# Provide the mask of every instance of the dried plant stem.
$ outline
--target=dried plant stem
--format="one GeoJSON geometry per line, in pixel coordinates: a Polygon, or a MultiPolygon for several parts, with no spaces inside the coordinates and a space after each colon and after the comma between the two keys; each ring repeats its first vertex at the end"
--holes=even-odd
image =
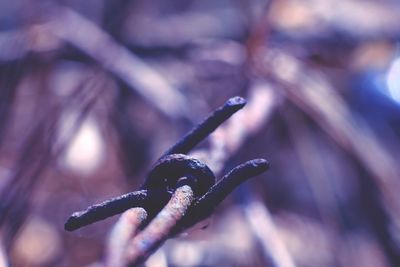
{"type": "MultiPolygon", "coordinates": [[[[400,266],[400,252],[397,242],[393,236],[392,231],[397,231],[400,227],[399,220],[400,200],[398,192],[400,172],[397,167],[396,153],[385,147],[368,124],[363,119],[352,112],[345,100],[327,80],[324,76],[306,66],[294,57],[285,51],[275,49],[268,52],[267,56],[262,57],[268,61],[259,70],[276,82],[280,84],[288,99],[310,116],[335,142],[357,159],[371,175],[371,182],[367,177],[363,178],[364,183],[374,183],[379,189],[381,194],[375,202],[380,215],[373,214],[370,219],[378,236],[385,247],[385,251],[393,266],[400,266]]],[[[373,199],[374,194],[368,193],[366,197],[369,201],[373,199]]],[[[398,144],[392,143],[393,146],[398,144]]]]}
{"type": "Polygon", "coordinates": [[[109,239],[107,243],[107,253],[105,261],[105,267],[124,267],[123,256],[124,252],[127,245],[131,238],[136,235],[141,224],[146,220],[147,216],[147,212],[142,208],[133,208],[124,212],[114,226],[110,234],[109,239]]]}
{"type": "Polygon", "coordinates": [[[194,194],[190,186],[184,185],[184,186],[177,188],[168,204],[163,208],[144,230],[135,237],[128,246],[126,252],[125,256],[129,266],[134,266],[145,261],[155,249],[159,247],[166,239],[170,237],[170,233],[172,229],[185,214],[187,210],[194,200],[193,196],[194,194]]]}
{"type": "Polygon", "coordinates": [[[281,89],[284,90],[289,100],[299,107],[319,124],[343,149],[352,153],[364,166],[373,176],[377,184],[380,188],[388,205],[389,205],[395,210],[400,210],[400,201],[397,189],[400,185],[399,178],[400,174],[397,167],[396,155],[394,155],[384,146],[371,129],[362,118],[358,117],[352,113],[342,96],[330,85],[324,77],[313,71],[305,71],[307,67],[288,53],[280,50],[272,51],[269,59],[270,63],[263,70],[282,85],[281,89]],[[283,71],[283,68],[289,69],[291,71],[283,71]]]}
{"type": "Polygon", "coordinates": [[[275,267],[294,267],[296,266],[287,250],[285,245],[282,241],[278,234],[275,226],[270,214],[263,204],[259,201],[254,200],[245,206],[244,211],[246,219],[250,225],[253,232],[259,241],[263,250],[263,252],[269,264],[268,266],[275,267]]]}
{"type": "Polygon", "coordinates": [[[163,76],[152,68],[146,63],[123,46],[115,41],[111,36],[92,22],[71,9],[64,7],[54,5],[54,14],[49,23],[45,24],[44,28],[57,38],[71,44],[85,53],[101,64],[105,68],[122,80],[133,90],[134,90],[170,118],[177,118],[190,116],[190,113],[185,112],[185,97],[174,88],[170,84],[163,76]]]}
{"type": "Polygon", "coordinates": [[[291,140],[293,144],[294,151],[298,156],[299,162],[302,169],[305,174],[305,178],[310,187],[312,193],[319,213],[323,221],[334,229],[338,229],[337,218],[340,218],[340,213],[334,190],[332,190],[328,175],[324,165],[324,157],[309,157],[310,154],[318,155],[319,152],[318,147],[320,141],[318,137],[311,129],[303,117],[296,113],[290,110],[283,113],[284,118],[286,122],[291,140]]]}
{"type": "Polygon", "coordinates": [[[7,257],[5,251],[5,250],[2,243],[3,243],[1,239],[0,242],[0,267],[5,267],[9,266],[8,263],[7,257]]]}

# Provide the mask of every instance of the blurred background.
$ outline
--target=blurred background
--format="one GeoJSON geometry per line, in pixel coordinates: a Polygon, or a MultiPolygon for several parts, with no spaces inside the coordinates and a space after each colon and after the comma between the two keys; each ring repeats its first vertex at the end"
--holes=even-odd
{"type": "Polygon", "coordinates": [[[398,163],[400,150],[400,19],[400,2],[396,0],[278,0],[167,1],[155,0],[37,1],[15,0],[0,3],[0,266],[102,266],[107,244],[107,236],[118,216],[71,233],[63,231],[63,225],[70,214],[111,197],[137,189],[154,162],[164,151],[210,112],[232,96],[239,95],[248,99],[248,105],[231,119],[194,153],[200,156],[207,152],[206,161],[219,177],[235,165],[253,158],[267,158],[271,164],[270,171],[246,182],[224,201],[205,229],[194,229],[183,236],[170,240],[149,259],[145,266],[220,266],[325,267],[344,266],[383,267],[400,266],[400,167],[398,163]]]}

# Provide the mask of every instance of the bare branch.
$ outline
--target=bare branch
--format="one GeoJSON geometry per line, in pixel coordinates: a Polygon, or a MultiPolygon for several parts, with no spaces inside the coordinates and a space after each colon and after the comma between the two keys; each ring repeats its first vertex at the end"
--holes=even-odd
{"type": "Polygon", "coordinates": [[[46,29],[50,31],[53,35],[73,45],[97,61],[105,68],[117,76],[148,101],[168,116],[172,118],[178,118],[188,116],[191,114],[185,111],[185,97],[172,87],[166,79],[147,64],[124,47],[119,44],[109,35],[92,22],[77,13],[71,9],[63,7],[58,7],[54,12],[52,19],[47,25],[46,29]]]}
{"type": "Polygon", "coordinates": [[[246,220],[249,222],[252,231],[259,241],[262,247],[263,252],[271,267],[294,267],[296,266],[287,250],[285,245],[278,234],[275,226],[271,216],[268,211],[263,204],[259,201],[254,201],[249,204],[243,209],[246,216],[246,220]]]}

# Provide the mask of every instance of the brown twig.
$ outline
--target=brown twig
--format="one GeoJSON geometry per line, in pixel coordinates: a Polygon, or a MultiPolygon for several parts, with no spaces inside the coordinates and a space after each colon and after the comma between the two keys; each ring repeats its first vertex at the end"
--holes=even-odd
{"type": "Polygon", "coordinates": [[[0,246],[0,267],[4,267],[9,266],[8,263],[7,257],[5,252],[2,240],[1,239],[0,246]]]}
{"type": "Polygon", "coordinates": [[[243,210],[245,215],[246,219],[250,225],[252,231],[259,241],[262,247],[263,253],[268,262],[270,267],[294,267],[296,266],[284,243],[282,241],[277,231],[274,223],[270,214],[263,204],[259,201],[253,201],[247,204],[243,210]]]}
{"type": "Polygon", "coordinates": [[[392,205],[397,208],[393,210],[400,210],[400,201],[398,195],[397,188],[400,186],[398,178],[400,175],[395,158],[381,143],[369,126],[359,117],[355,116],[348,108],[343,98],[329,84],[324,78],[312,72],[304,73],[305,68],[300,62],[290,55],[278,50],[273,50],[269,56],[270,64],[265,67],[264,71],[270,74],[272,79],[276,80],[282,84],[286,94],[289,99],[311,117],[345,150],[350,152],[355,155],[370,173],[372,173],[374,178],[381,189],[388,205],[392,205]],[[284,67],[288,71],[282,71],[284,67]]]}
{"type": "Polygon", "coordinates": [[[71,9],[64,7],[57,6],[53,10],[50,22],[47,23],[44,28],[44,34],[49,33],[81,50],[98,62],[105,68],[129,85],[130,89],[134,90],[151,103],[170,118],[177,118],[190,116],[190,112],[185,112],[185,97],[174,88],[170,84],[165,78],[146,63],[117,42],[108,34],[92,22],[77,13],[71,9]]]}
{"type": "MultiPolygon", "coordinates": [[[[400,227],[398,223],[399,218],[398,213],[400,209],[400,200],[398,194],[400,171],[397,166],[396,156],[383,145],[372,130],[363,119],[357,116],[351,111],[343,98],[330,84],[323,76],[308,68],[293,56],[281,50],[271,50],[263,57],[266,61],[259,64],[259,70],[271,79],[281,85],[288,99],[310,116],[314,121],[346,151],[355,157],[371,175],[373,180],[363,182],[376,184],[382,194],[382,199],[374,200],[375,209],[380,215],[373,214],[370,218],[377,235],[382,241],[389,259],[397,266],[400,261],[400,252],[391,232],[394,229],[400,227]]],[[[370,200],[374,197],[371,193],[365,197],[370,200]]]]}

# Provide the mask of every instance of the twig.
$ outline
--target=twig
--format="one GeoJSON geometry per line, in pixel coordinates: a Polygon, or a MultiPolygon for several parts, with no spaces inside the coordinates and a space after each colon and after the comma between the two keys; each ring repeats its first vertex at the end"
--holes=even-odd
{"type": "Polygon", "coordinates": [[[75,95],[70,95],[65,102],[66,106],[76,105],[83,110],[71,126],[72,131],[61,138],[56,134],[59,120],[62,113],[58,104],[50,102],[45,98],[39,100],[36,111],[38,123],[32,129],[25,140],[22,145],[22,151],[15,163],[15,172],[13,172],[12,177],[2,189],[0,193],[0,225],[5,224],[5,227],[9,228],[5,233],[4,239],[7,246],[10,243],[28,215],[30,208],[30,203],[29,198],[33,195],[38,184],[46,167],[57,159],[64,150],[72,138],[74,133],[73,129],[77,129],[81,124],[94,102],[84,103],[76,103],[75,95]],[[61,141],[56,139],[62,139],[61,141]]]}
{"type": "Polygon", "coordinates": [[[287,125],[289,136],[292,142],[294,152],[298,155],[299,163],[302,168],[306,180],[309,185],[315,201],[320,216],[323,222],[335,229],[338,227],[337,220],[340,216],[340,212],[335,195],[335,191],[332,188],[329,179],[329,174],[327,169],[324,164],[324,157],[312,157],[309,155],[317,155],[321,153],[318,148],[318,142],[320,141],[318,137],[307,124],[303,116],[297,113],[288,111],[283,114],[283,117],[287,125]]]}
{"type": "MultiPolygon", "coordinates": [[[[352,152],[374,176],[388,200],[398,199],[398,195],[397,190],[399,183],[398,179],[399,173],[395,156],[391,155],[380,142],[376,136],[369,127],[365,124],[361,118],[357,117],[348,109],[343,98],[321,77],[311,71],[305,74],[302,70],[306,68],[300,62],[290,55],[279,50],[271,51],[270,59],[270,66],[265,66],[264,71],[273,75],[272,79],[275,79],[283,85],[282,89],[287,93],[287,97],[295,104],[314,119],[334,140],[346,150],[352,152]],[[281,73],[283,67],[289,71],[281,73]]],[[[399,203],[400,201],[393,201],[399,203]]]]}
{"type": "Polygon", "coordinates": [[[253,232],[259,241],[262,246],[263,253],[268,261],[269,265],[267,266],[276,267],[295,267],[294,263],[284,244],[278,234],[275,226],[272,220],[271,216],[263,204],[259,201],[252,201],[247,204],[243,210],[246,216],[246,219],[249,223],[253,232]]]}
{"type": "MultiPolygon", "coordinates": [[[[279,50],[270,50],[265,58],[269,63],[265,65],[260,64],[260,71],[281,85],[289,100],[300,108],[313,119],[330,136],[346,151],[354,155],[369,173],[382,193],[383,203],[374,203],[379,206],[379,216],[373,215],[372,220],[382,220],[378,226],[374,226],[377,235],[382,241],[389,259],[397,266],[400,262],[400,251],[390,230],[400,227],[398,223],[399,219],[400,201],[398,194],[400,171],[395,160],[396,156],[383,146],[372,130],[363,120],[352,113],[341,96],[323,77],[311,70],[305,71],[306,66],[289,54],[279,50]]],[[[367,179],[365,183],[371,183],[367,179]]],[[[367,196],[369,200],[373,196],[367,196]]]]}
{"type": "Polygon", "coordinates": [[[151,253],[170,236],[170,232],[173,228],[185,214],[187,210],[193,201],[193,196],[194,194],[190,186],[185,185],[176,189],[171,199],[168,203],[157,215],[143,231],[136,236],[128,247],[126,255],[129,266],[134,266],[146,260],[151,253]]]}
{"type": "Polygon", "coordinates": [[[345,103],[343,98],[321,77],[312,72],[304,73],[301,70],[305,69],[300,62],[288,54],[278,50],[273,52],[273,56],[270,58],[272,67],[268,67],[268,71],[272,70],[273,79],[277,80],[283,85],[282,89],[287,93],[287,97],[295,104],[316,121],[344,150],[349,151],[356,156],[368,171],[373,174],[375,180],[382,191],[387,204],[395,206],[394,210],[400,210],[400,201],[397,190],[400,184],[398,178],[400,174],[395,158],[381,143],[371,129],[365,124],[361,118],[355,116],[348,108],[345,103]],[[283,64],[291,66],[290,70],[283,74],[278,72],[283,64]]]}
{"type": "Polygon", "coordinates": [[[178,118],[185,117],[190,119],[190,112],[185,112],[185,97],[172,87],[166,79],[147,64],[124,47],[116,42],[112,37],[92,22],[77,13],[71,9],[64,7],[56,6],[52,11],[51,21],[47,23],[45,29],[49,31],[55,36],[69,43],[78,48],[98,62],[105,68],[114,74],[129,85],[130,89],[134,90],[169,117],[174,118],[178,118]]]}
{"type": "Polygon", "coordinates": [[[8,263],[7,257],[5,252],[2,240],[0,242],[0,267],[7,267],[9,266],[8,263]]]}

